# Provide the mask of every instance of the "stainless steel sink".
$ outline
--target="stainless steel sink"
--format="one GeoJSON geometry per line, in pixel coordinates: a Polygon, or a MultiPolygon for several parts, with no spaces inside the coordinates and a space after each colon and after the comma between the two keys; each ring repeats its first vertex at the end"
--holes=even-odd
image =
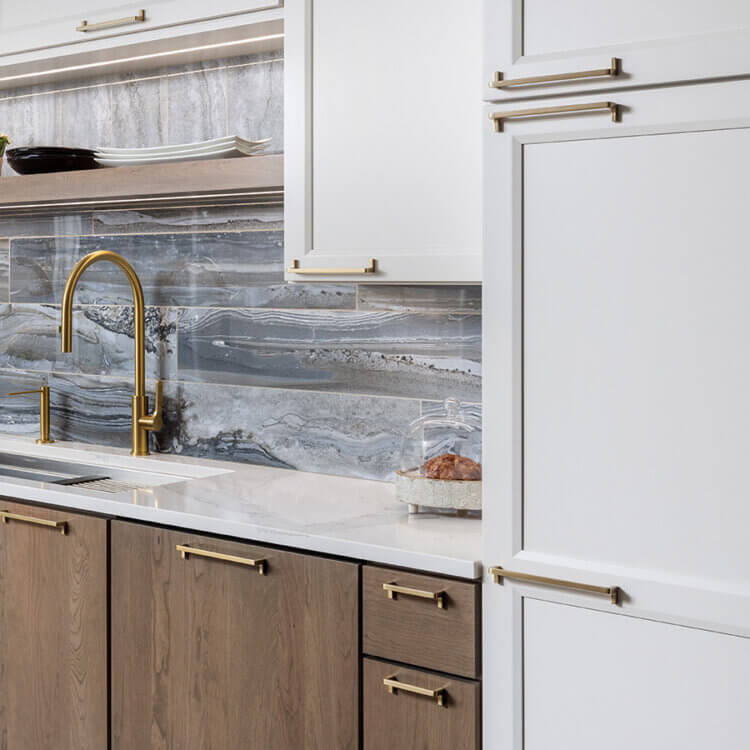
{"type": "Polygon", "coordinates": [[[107,478],[111,475],[98,466],[18,454],[0,452],[0,476],[64,485],[78,484],[87,481],[107,478]]]}
{"type": "Polygon", "coordinates": [[[102,457],[101,463],[96,461],[88,452],[76,451],[81,456],[71,456],[72,451],[66,451],[69,455],[57,457],[38,455],[38,451],[27,454],[1,448],[0,449],[0,479],[19,479],[58,485],[66,485],[93,492],[112,494],[141,490],[150,490],[156,487],[173,483],[189,481],[232,472],[228,470],[184,464],[168,466],[164,463],[156,462],[147,469],[126,467],[129,458],[102,457]]]}

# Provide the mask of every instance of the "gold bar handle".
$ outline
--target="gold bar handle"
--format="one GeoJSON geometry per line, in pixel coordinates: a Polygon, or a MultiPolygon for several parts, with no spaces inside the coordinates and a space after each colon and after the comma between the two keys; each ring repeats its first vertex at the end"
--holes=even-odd
{"type": "Polygon", "coordinates": [[[530,85],[575,80],[606,77],[616,77],[620,72],[620,59],[613,57],[609,68],[589,70],[568,73],[544,75],[513,79],[503,79],[503,74],[499,71],[495,72],[493,79],[489,84],[490,88],[499,89],[530,85]]]}
{"type": "Polygon", "coordinates": [[[116,27],[141,23],[146,21],[145,12],[142,8],[136,16],[122,18],[91,24],[89,24],[87,20],[83,20],[80,25],[76,27],[76,31],[85,33],[103,30],[116,27]]]}
{"type": "Polygon", "coordinates": [[[267,567],[267,561],[264,559],[253,559],[206,550],[185,545],[176,545],[176,550],[181,553],[182,560],[187,560],[189,555],[213,559],[217,560],[251,567],[255,567],[258,571],[259,575],[265,575],[267,567]]]}
{"type": "Polygon", "coordinates": [[[0,521],[5,524],[12,520],[18,522],[41,526],[52,528],[59,530],[63,536],[67,534],[67,521],[54,521],[16,514],[8,511],[0,511],[0,521]]]}
{"type": "Polygon", "coordinates": [[[389,599],[395,599],[397,595],[426,599],[432,600],[436,602],[438,608],[445,609],[445,591],[434,592],[406,587],[400,586],[393,582],[381,584],[383,589],[386,592],[389,599]]]}
{"type": "Polygon", "coordinates": [[[287,270],[288,273],[313,275],[358,275],[376,273],[377,269],[377,262],[373,257],[365,268],[314,268],[304,269],[300,267],[299,260],[293,260],[292,264],[287,270]]]}
{"type": "Polygon", "coordinates": [[[583,592],[608,597],[615,606],[618,602],[620,589],[616,586],[606,587],[534,575],[504,569],[500,567],[490,567],[488,571],[493,577],[495,583],[500,583],[505,578],[516,581],[550,586],[583,592]]]}
{"type": "Polygon", "coordinates": [[[406,683],[401,682],[395,679],[395,674],[391,677],[382,679],[384,686],[388,688],[388,692],[396,695],[398,690],[431,698],[435,700],[437,706],[445,706],[444,700],[445,688],[440,688],[435,690],[424,688],[406,683]]]}
{"type": "Polygon", "coordinates": [[[497,112],[490,114],[490,119],[494,121],[495,132],[502,132],[504,120],[556,114],[560,114],[593,111],[601,111],[606,110],[610,112],[612,121],[619,122],[619,109],[616,103],[605,101],[592,103],[555,106],[497,112]]]}

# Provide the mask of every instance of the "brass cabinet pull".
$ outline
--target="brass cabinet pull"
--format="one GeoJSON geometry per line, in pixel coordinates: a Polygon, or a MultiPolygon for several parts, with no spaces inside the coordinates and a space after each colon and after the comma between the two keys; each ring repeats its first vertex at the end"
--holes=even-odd
{"type": "Polygon", "coordinates": [[[493,577],[495,583],[499,583],[505,578],[522,582],[553,586],[608,597],[612,604],[617,604],[620,590],[617,586],[606,587],[534,575],[513,571],[506,570],[500,567],[490,567],[488,571],[493,577]]]}
{"type": "Polygon", "coordinates": [[[503,75],[500,71],[495,72],[493,80],[489,84],[490,88],[498,89],[537,84],[574,80],[607,77],[614,77],[620,74],[620,59],[613,57],[609,68],[589,70],[568,73],[544,75],[513,79],[503,79],[503,75]]]}
{"type": "Polygon", "coordinates": [[[76,31],[85,33],[90,32],[97,31],[127,25],[142,23],[146,21],[145,10],[142,8],[136,16],[122,18],[91,24],[89,24],[87,20],[83,20],[80,25],[76,27],[76,31]]]}
{"type": "Polygon", "coordinates": [[[257,568],[259,575],[265,575],[266,571],[266,559],[251,559],[192,547],[188,545],[176,545],[176,550],[181,553],[182,560],[188,559],[188,555],[203,557],[223,561],[257,568]]]}
{"type": "Polygon", "coordinates": [[[0,511],[0,519],[5,525],[11,520],[23,523],[58,529],[62,535],[66,535],[67,531],[67,521],[54,521],[16,514],[6,511],[0,511]]]}
{"type": "Polygon", "coordinates": [[[398,681],[394,676],[382,679],[384,686],[388,688],[388,693],[395,694],[399,690],[406,692],[423,696],[429,697],[435,700],[437,706],[444,706],[444,700],[445,688],[441,688],[434,690],[421,687],[398,681]]]}
{"type": "Polygon", "coordinates": [[[434,592],[406,587],[391,582],[382,584],[383,591],[386,591],[389,599],[395,599],[398,594],[406,596],[427,599],[435,601],[438,608],[445,609],[445,591],[434,592]]]}
{"type": "Polygon", "coordinates": [[[490,119],[494,121],[495,132],[502,132],[503,126],[503,122],[508,119],[521,118],[553,114],[560,114],[578,112],[606,110],[610,112],[611,116],[613,122],[619,122],[619,116],[618,105],[612,102],[605,101],[591,103],[533,108],[520,110],[514,110],[503,112],[495,112],[490,115],[490,119]]]}
{"type": "Polygon", "coordinates": [[[377,264],[376,259],[372,258],[367,266],[363,268],[323,268],[319,269],[315,268],[304,269],[299,267],[299,260],[293,260],[292,264],[287,270],[288,273],[313,275],[358,275],[375,273],[377,269],[377,264]]]}

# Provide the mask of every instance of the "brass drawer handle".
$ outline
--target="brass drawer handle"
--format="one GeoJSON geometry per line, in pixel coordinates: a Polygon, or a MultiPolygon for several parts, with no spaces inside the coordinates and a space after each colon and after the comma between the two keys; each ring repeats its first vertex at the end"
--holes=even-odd
{"type": "Polygon", "coordinates": [[[358,275],[375,273],[377,269],[377,263],[376,259],[372,258],[367,266],[363,268],[320,268],[322,269],[312,268],[306,269],[300,268],[299,260],[293,260],[292,264],[287,270],[288,273],[313,275],[358,275]]]}
{"type": "Polygon", "coordinates": [[[438,608],[445,609],[445,591],[434,592],[401,586],[392,582],[382,584],[383,591],[386,591],[389,599],[395,599],[397,595],[401,595],[432,600],[436,602],[438,608]]]}
{"type": "Polygon", "coordinates": [[[605,110],[609,111],[613,122],[619,122],[619,112],[618,105],[612,102],[604,101],[585,104],[578,104],[535,108],[502,112],[495,112],[490,115],[490,119],[494,121],[495,132],[502,132],[504,121],[509,119],[522,118],[554,114],[605,110]]]}
{"type": "Polygon", "coordinates": [[[11,520],[24,523],[52,528],[59,530],[63,536],[67,534],[67,521],[54,521],[16,514],[6,511],[0,511],[0,519],[5,525],[11,520]]]}
{"type": "Polygon", "coordinates": [[[182,560],[186,560],[191,555],[213,559],[257,568],[259,575],[265,575],[267,563],[266,559],[253,559],[195,548],[188,545],[176,545],[176,550],[181,553],[182,560]]]}
{"type": "Polygon", "coordinates": [[[498,89],[509,88],[519,86],[585,79],[605,77],[614,77],[620,74],[620,59],[613,57],[609,68],[598,69],[567,73],[546,75],[504,80],[502,72],[495,72],[493,79],[489,84],[490,88],[498,89]]]}
{"type": "Polygon", "coordinates": [[[384,686],[388,688],[388,692],[396,695],[398,690],[431,698],[435,700],[437,706],[445,706],[444,700],[445,688],[441,688],[434,690],[421,687],[398,681],[395,675],[383,679],[384,686]]]}
{"type": "Polygon", "coordinates": [[[76,31],[86,33],[127,25],[142,23],[146,21],[145,10],[142,8],[136,16],[128,17],[90,24],[84,19],[80,25],[76,27],[76,31]]]}
{"type": "Polygon", "coordinates": [[[513,571],[506,570],[500,567],[490,567],[488,571],[493,577],[495,583],[500,583],[505,578],[516,581],[546,585],[578,591],[609,597],[611,604],[617,604],[620,590],[617,586],[606,587],[570,581],[539,576],[513,571]]]}

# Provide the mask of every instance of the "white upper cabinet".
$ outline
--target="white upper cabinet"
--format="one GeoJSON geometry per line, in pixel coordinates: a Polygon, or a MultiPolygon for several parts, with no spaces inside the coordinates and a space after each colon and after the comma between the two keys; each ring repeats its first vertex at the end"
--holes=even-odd
{"type": "Polygon", "coordinates": [[[24,3],[19,0],[0,0],[0,63],[10,55],[71,45],[78,48],[81,42],[132,36],[138,32],[279,6],[283,0],[216,0],[209,5],[199,0],[136,0],[131,4],[110,0],[72,0],[62,3],[57,0],[36,0],[24,3]]]}
{"type": "Polygon", "coordinates": [[[496,209],[487,213],[484,299],[485,441],[493,460],[485,462],[483,519],[486,563],[549,579],[537,585],[511,580],[485,585],[485,632],[503,635],[485,639],[485,695],[492,712],[485,711],[487,746],[521,750],[707,747],[735,750],[747,746],[743,724],[750,693],[744,674],[750,662],[750,553],[748,549],[750,478],[750,345],[750,255],[747,250],[747,176],[750,171],[750,80],[616,92],[544,101],[545,116],[518,113],[541,105],[487,105],[487,114],[503,119],[501,133],[486,123],[486,201],[496,209]],[[622,589],[617,605],[595,591],[572,591],[550,580],[622,589]],[[617,105],[615,122],[608,106],[617,105]]]}
{"type": "Polygon", "coordinates": [[[287,271],[289,281],[310,278],[396,282],[479,282],[481,278],[481,103],[473,83],[481,71],[481,3],[477,0],[457,5],[454,0],[287,0],[285,7],[286,102],[285,107],[286,267],[315,275],[287,271]],[[373,258],[375,271],[365,273],[373,258]]]}
{"type": "Polygon", "coordinates": [[[483,97],[489,101],[529,96],[581,93],[592,90],[747,75],[750,71],[750,4],[745,0],[631,0],[617,4],[598,0],[485,0],[485,60],[482,87],[483,97]],[[500,88],[489,87],[500,73],[500,88]]]}

